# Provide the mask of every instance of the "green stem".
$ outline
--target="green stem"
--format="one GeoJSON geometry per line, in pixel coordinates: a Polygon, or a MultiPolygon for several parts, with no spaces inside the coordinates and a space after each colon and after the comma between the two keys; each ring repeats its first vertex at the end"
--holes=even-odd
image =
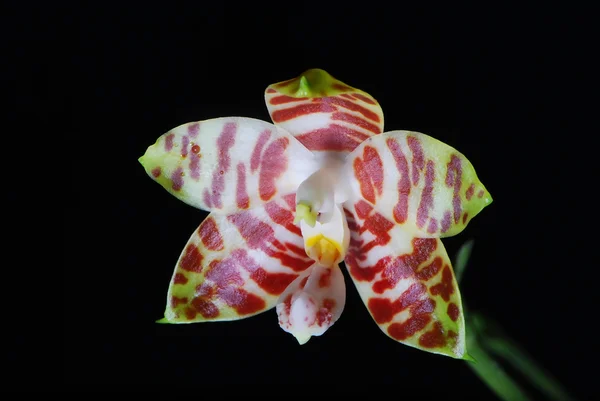
{"type": "Polygon", "coordinates": [[[484,347],[492,352],[505,359],[529,379],[534,386],[547,395],[550,399],[558,401],[574,401],[575,399],[568,394],[550,375],[541,368],[524,352],[516,345],[509,340],[490,337],[486,337],[482,339],[484,347]]]}
{"type": "Polygon", "coordinates": [[[480,347],[475,340],[471,340],[468,345],[469,353],[477,362],[468,362],[468,365],[483,382],[501,399],[507,401],[531,401],[524,391],[502,368],[487,352],[480,347]]]}

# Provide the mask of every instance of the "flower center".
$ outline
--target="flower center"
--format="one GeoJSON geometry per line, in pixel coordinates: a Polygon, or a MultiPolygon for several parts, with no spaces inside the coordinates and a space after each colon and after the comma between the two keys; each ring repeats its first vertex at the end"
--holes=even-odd
{"type": "Polygon", "coordinates": [[[333,239],[326,237],[322,234],[317,234],[305,240],[305,248],[308,255],[310,257],[324,266],[332,266],[337,262],[341,261],[341,257],[344,252],[341,245],[333,239]]]}
{"type": "Polygon", "coordinates": [[[342,261],[344,257],[349,244],[349,232],[345,216],[340,205],[347,199],[347,190],[344,186],[341,174],[343,164],[341,160],[329,157],[322,160],[322,167],[300,184],[296,194],[296,210],[294,223],[300,223],[306,254],[313,260],[321,265],[329,267],[342,261]]]}

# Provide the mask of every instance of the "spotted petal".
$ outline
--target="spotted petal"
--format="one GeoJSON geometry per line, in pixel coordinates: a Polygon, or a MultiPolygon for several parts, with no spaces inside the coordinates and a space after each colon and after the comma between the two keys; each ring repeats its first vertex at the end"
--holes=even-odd
{"type": "Polygon", "coordinates": [[[345,154],[351,151],[365,139],[383,131],[383,113],[377,101],[366,92],[349,86],[320,69],[311,69],[296,78],[270,85],[265,91],[265,99],[270,116],[275,124],[282,127],[292,134],[309,149],[313,151],[332,151],[345,154]]]}
{"type": "Polygon", "coordinates": [[[293,192],[301,182],[316,169],[313,154],[284,130],[266,122],[249,118],[227,117],[185,124],[173,129],[160,137],[154,145],[150,146],[140,160],[148,175],[179,199],[197,208],[226,214],[259,206],[282,194],[293,192]]]}
{"type": "Polygon", "coordinates": [[[280,328],[294,335],[300,344],[304,344],[313,336],[320,336],[337,321],[341,314],[345,305],[345,284],[343,274],[337,264],[330,267],[315,264],[312,268],[307,270],[291,284],[281,296],[276,308],[279,318],[280,328]]]}
{"type": "Polygon", "coordinates": [[[440,238],[416,238],[399,226],[379,213],[363,199],[353,203],[347,202],[345,210],[351,234],[350,246],[345,261],[351,277],[371,315],[383,332],[393,339],[410,346],[434,353],[442,354],[461,359],[468,359],[465,348],[465,327],[460,294],[450,261],[440,238]]]}
{"type": "Polygon", "coordinates": [[[368,139],[347,156],[345,169],[354,195],[362,197],[380,214],[392,223],[402,225],[404,230],[418,237],[446,237],[454,235],[462,231],[473,217],[492,201],[490,194],[478,178],[473,167],[466,157],[453,148],[425,134],[407,131],[392,131],[368,139]]]}
{"type": "Polygon", "coordinates": [[[291,194],[266,203],[261,207],[228,215],[211,213],[190,238],[178,261],[169,287],[164,322],[173,323],[189,323],[210,320],[233,320],[251,316],[275,307],[279,295],[304,271],[314,263],[305,254],[300,230],[293,222],[293,212],[295,205],[295,195],[291,194]]]}

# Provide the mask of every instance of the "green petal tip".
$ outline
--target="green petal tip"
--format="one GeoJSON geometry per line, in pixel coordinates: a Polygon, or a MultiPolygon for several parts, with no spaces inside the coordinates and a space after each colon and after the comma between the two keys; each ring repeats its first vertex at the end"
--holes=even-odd
{"type": "Polygon", "coordinates": [[[170,324],[171,322],[165,317],[161,318],[163,319],[156,320],[155,324],[156,323],[163,324],[170,324]]]}

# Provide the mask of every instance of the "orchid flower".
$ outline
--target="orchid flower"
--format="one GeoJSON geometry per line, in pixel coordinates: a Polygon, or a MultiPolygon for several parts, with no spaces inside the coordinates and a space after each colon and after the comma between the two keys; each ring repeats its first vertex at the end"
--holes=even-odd
{"type": "Polygon", "coordinates": [[[425,134],[408,131],[383,132],[383,113],[377,101],[370,94],[345,84],[320,69],[310,69],[297,78],[267,86],[264,98],[273,123],[242,117],[217,118],[180,125],[159,137],[140,159],[147,174],[177,198],[194,207],[211,212],[189,239],[177,262],[168,291],[164,323],[186,323],[243,319],[276,308],[281,328],[294,335],[300,344],[323,333],[339,319],[345,304],[346,287],[339,265],[343,261],[368,311],[384,333],[400,343],[435,353],[466,359],[464,320],[460,295],[450,260],[440,239],[457,234],[492,200],[467,158],[453,148],[425,134]]]}

